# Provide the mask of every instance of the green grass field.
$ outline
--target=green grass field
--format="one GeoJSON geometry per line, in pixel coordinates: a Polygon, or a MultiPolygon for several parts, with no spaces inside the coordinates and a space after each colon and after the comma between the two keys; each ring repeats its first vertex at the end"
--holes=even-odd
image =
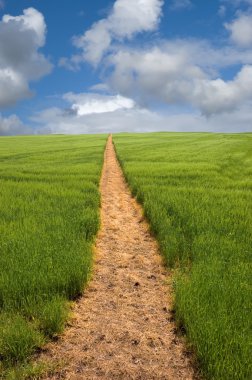
{"type": "Polygon", "coordinates": [[[1,250],[0,263],[0,357],[4,367],[24,360],[49,337],[62,331],[66,319],[69,302],[81,293],[88,278],[92,262],[92,248],[93,240],[99,227],[99,212],[100,198],[98,189],[103,160],[103,154],[107,136],[99,136],[60,136],[12,137],[0,138],[0,244],[1,250]]]}
{"type": "MultiPolygon", "coordinates": [[[[134,194],[142,204],[153,231],[158,240],[167,265],[174,268],[175,307],[177,323],[186,331],[188,342],[195,352],[205,377],[214,380],[249,380],[251,376],[252,308],[251,293],[252,197],[252,134],[244,134],[156,133],[152,134],[123,134],[114,136],[114,143],[126,177],[134,194]]],[[[0,138],[0,364],[0,377],[6,367],[21,363],[50,337],[62,331],[68,314],[69,302],[81,293],[89,276],[92,263],[92,243],[99,227],[99,212],[100,198],[98,188],[103,160],[103,153],[107,136],[53,136],[10,137],[0,138]]]]}
{"type": "Polygon", "coordinates": [[[220,380],[250,380],[252,375],[251,358],[251,344],[252,340],[251,327],[252,316],[251,293],[252,205],[252,134],[229,135],[225,134],[187,133],[157,133],[155,134],[130,134],[114,135],[114,141],[118,155],[127,179],[133,192],[142,203],[153,232],[157,238],[167,264],[175,268],[175,309],[178,323],[185,328],[189,342],[193,346],[206,378],[220,380]]]}

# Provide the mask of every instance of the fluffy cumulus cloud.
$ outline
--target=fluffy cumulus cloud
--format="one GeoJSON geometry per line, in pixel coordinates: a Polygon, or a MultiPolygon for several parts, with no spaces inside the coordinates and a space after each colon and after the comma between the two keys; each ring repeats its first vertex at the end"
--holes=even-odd
{"type": "MultiPolygon", "coordinates": [[[[107,92],[121,94],[116,97],[107,97],[106,101],[98,95],[87,101],[86,95],[82,96],[84,103],[73,101],[72,110],[76,111],[79,116],[93,114],[95,109],[100,113],[104,113],[106,109],[116,111],[124,109],[121,104],[128,104],[130,109],[136,111],[135,103],[142,109],[151,108],[153,104],[172,106],[190,107],[203,115],[207,117],[228,112],[235,112],[244,105],[252,104],[252,51],[249,47],[252,39],[252,21],[250,13],[236,13],[236,19],[224,25],[229,32],[233,42],[220,47],[215,47],[205,40],[188,38],[163,40],[157,39],[155,44],[145,43],[144,47],[136,45],[132,47],[128,41],[137,33],[155,30],[159,23],[164,2],[160,0],[117,0],[107,18],[99,21],[81,36],[74,39],[75,46],[80,49],[80,53],[69,59],[61,62],[68,67],[77,67],[81,62],[85,61],[102,68],[102,78],[104,83],[98,85],[105,87],[107,92]],[[224,80],[221,71],[236,65],[238,69],[233,79],[224,80]]],[[[188,0],[173,0],[170,4],[170,9],[177,10],[192,7],[192,2],[188,0]]],[[[228,3],[223,0],[220,4],[221,8],[220,14],[223,18],[228,3]]],[[[251,0],[238,0],[243,3],[249,4],[251,0]]],[[[233,0],[234,5],[239,1],[233,0]]]]}
{"type": "MultiPolygon", "coordinates": [[[[232,110],[238,107],[244,102],[252,101],[252,65],[244,65],[234,79],[230,81],[225,81],[218,77],[216,71],[212,71],[211,59],[215,60],[220,52],[212,51],[213,56],[202,54],[207,46],[190,43],[191,45],[177,42],[160,46],[145,50],[134,49],[122,50],[116,53],[110,57],[110,62],[114,69],[111,74],[109,80],[110,85],[113,89],[126,96],[135,98],[142,105],[150,104],[154,101],[159,101],[168,104],[179,104],[184,105],[188,104],[200,110],[203,114],[208,115],[232,110]]],[[[222,59],[222,64],[225,64],[225,53],[222,59]]],[[[247,57],[252,64],[252,57],[247,57]]],[[[232,57],[227,57],[226,59],[232,60],[232,57]]]]}
{"type": "Polygon", "coordinates": [[[82,36],[75,37],[73,40],[74,44],[77,48],[81,49],[82,53],[74,56],[69,60],[62,58],[59,64],[71,67],[76,67],[81,61],[86,61],[96,66],[101,60],[106,52],[110,47],[113,41],[116,40],[130,39],[137,33],[151,31],[155,30],[157,28],[161,15],[163,0],[116,0],[111,12],[106,19],[103,19],[93,24],[91,28],[85,32],[82,36]]]}
{"type": "Polygon", "coordinates": [[[230,31],[231,35],[231,40],[236,44],[243,47],[252,47],[252,12],[251,14],[241,13],[243,14],[238,14],[238,16],[230,23],[226,23],[225,25],[226,29],[230,31]]]}
{"type": "Polygon", "coordinates": [[[207,115],[225,112],[226,111],[232,111],[240,107],[246,102],[250,102],[252,99],[252,65],[248,66],[244,66],[232,81],[226,82],[220,78],[215,80],[203,80],[196,83],[194,91],[192,95],[192,101],[207,115]]]}
{"type": "Polygon", "coordinates": [[[113,112],[122,109],[129,109],[134,108],[135,102],[131,99],[124,97],[120,95],[103,95],[95,93],[86,93],[80,94],[68,93],[63,96],[63,99],[67,100],[71,105],[71,110],[78,116],[93,114],[100,114],[109,112],[113,112]]]}
{"type": "Polygon", "coordinates": [[[51,71],[52,66],[48,60],[38,51],[45,44],[46,26],[43,15],[32,7],[24,10],[23,14],[19,16],[4,15],[0,23],[0,109],[14,104],[19,100],[31,96],[31,92],[29,88],[29,82],[38,79],[47,74],[51,71]]]}
{"type": "Polygon", "coordinates": [[[25,126],[22,122],[16,115],[12,115],[4,118],[0,113],[0,136],[17,135],[27,134],[31,134],[33,132],[32,131],[29,127],[25,126]]]}

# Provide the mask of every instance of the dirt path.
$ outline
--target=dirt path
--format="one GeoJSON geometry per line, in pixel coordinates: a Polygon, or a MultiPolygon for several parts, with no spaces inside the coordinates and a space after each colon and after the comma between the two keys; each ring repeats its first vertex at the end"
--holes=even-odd
{"type": "Polygon", "coordinates": [[[156,242],[150,235],[147,224],[143,219],[141,209],[132,197],[126,184],[123,175],[116,158],[111,136],[106,147],[104,165],[101,183],[102,205],[101,213],[102,225],[96,244],[96,251],[95,268],[93,278],[84,295],[75,306],[72,326],[68,328],[58,343],[50,344],[46,356],[58,360],[64,359],[66,366],[61,372],[53,375],[49,379],[102,379],[106,380],[119,379],[137,379],[150,380],[169,379],[173,380],[193,379],[193,372],[187,358],[183,353],[183,347],[174,333],[174,328],[169,311],[169,288],[165,283],[167,275],[163,267],[156,242]]]}

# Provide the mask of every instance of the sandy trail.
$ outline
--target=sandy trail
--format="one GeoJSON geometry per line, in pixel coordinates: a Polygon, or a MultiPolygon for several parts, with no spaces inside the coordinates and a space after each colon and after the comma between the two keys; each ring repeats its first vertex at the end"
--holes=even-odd
{"type": "Polygon", "coordinates": [[[137,379],[150,380],[169,379],[173,380],[194,379],[193,372],[188,359],[183,352],[183,346],[174,333],[174,325],[171,321],[169,287],[166,283],[167,274],[163,266],[156,241],[150,235],[147,224],[143,218],[141,208],[132,197],[126,184],[120,167],[116,158],[111,136],[107,144],[101,183],[101,194],[102,198],[101,219],[102,223],[96,244],[95,267],[93,277],[83,296],[76,304],[74,310],[74,317],[71,325],[57,343],[49,344],[43,359],[64,360],[67,365],[59,372],[46,379],[111,379],[137,379]]]}

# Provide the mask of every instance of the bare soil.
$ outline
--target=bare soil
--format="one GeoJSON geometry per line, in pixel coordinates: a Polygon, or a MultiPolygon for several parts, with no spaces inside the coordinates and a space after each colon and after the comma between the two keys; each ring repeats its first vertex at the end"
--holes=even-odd
{"type": "Polygon", "coordinates": [[[42,360],[64,360],[66,367],[46,379],[104,379],[175,380],[194,379],[194,372],[182,343],[175,333],[175,326],[172,320],[171,307],[171,290],[167,282],[168,273],[164,268],[156,241],[150,234],[148,225],[143,216],[142,210],[130,193],[116,157],[111,137],[109,137],[105,153],[104,164],[100,187],[102,200],[101,215],[101,228],[96,242],[94,271],[92,279],[83,296],[74,306],[72,322],[58,342],[49,344],[42,360]]]}

